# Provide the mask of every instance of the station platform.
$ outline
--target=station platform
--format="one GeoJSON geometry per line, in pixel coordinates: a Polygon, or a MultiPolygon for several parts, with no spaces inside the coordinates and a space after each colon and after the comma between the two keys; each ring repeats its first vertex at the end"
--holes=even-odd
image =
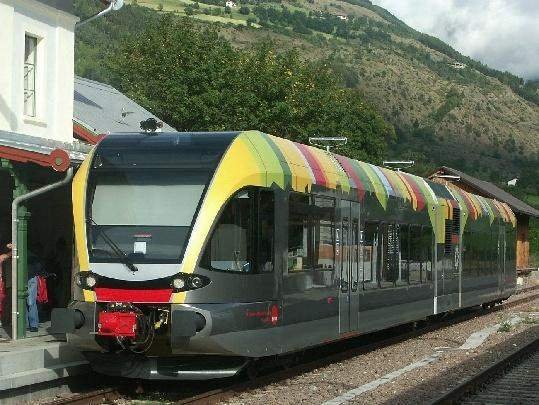
{"type": "Polygon", "coordinates": [[[41,336],[37,336],[15,341],[4,339],[0,340],[0,404],[9,403],[22,403],[28,401],[17,401],[16,398],[21,398],[35,389],[33,387],[55,381],[60,380],[90,372],[90,368],[87,362],[80,353],[68,345],[62,335],[46,335],[46,328],[44,327],[33,335],[45,334],[41,336]]]}

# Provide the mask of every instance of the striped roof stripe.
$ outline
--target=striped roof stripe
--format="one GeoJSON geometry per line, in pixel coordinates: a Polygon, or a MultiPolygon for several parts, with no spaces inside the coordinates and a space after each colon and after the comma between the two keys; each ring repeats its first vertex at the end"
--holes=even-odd
{"type": "Polygon", "coordinates": [[[265,166],[268,187],[274,183],[284,189],[291,189],[302,192],[310,191],[313,185],[338,190],[344,194],[354,194],[360,202],[363,201],[367,192],[373,194],[385,211],[390,195],[410,202],[413,209],[419,212],[430,207],[429,216],[434,225],[435,220],[434,207],[441,205],[448,206],[447,216],[451,219],[454,208],[459,208],[473,220],[483,217],[488,217],[492,223],[497,216],[506,222],[515,224],[514,214],[505,204],[468,193],[453,185],[447,188],[454,199],[446,199],[447,195],[438,196],[425,179],[408,173],[397,172],[335,154],[306,145],[254,131],[240,133],[239,137],[247,137],[257,151],[257,156],[265,166]]]}

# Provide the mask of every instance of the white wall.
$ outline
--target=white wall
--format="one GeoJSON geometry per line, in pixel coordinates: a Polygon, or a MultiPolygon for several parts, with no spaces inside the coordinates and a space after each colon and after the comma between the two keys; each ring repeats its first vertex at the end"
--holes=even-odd
{"type": "Polygon", "coordinates": [[[33,0],[0,0],[0,130],[8,131],[66,142],[72,142],[73,95],[74,77],[74,26],[78,18],[33,0]],[[36,117],[24,117],[23,92],[25,33],[38,37],[36,79],[36,117]]]}

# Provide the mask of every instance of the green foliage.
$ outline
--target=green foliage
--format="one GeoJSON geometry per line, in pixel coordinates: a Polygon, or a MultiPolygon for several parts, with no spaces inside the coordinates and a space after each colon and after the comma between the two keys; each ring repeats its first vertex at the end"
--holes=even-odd
{"type": "Polygon", "coordinates": [[[166,17],[137,35],[123,42],[111,64],[114,75],[113,82],[117,87],[153,113],[180,130],[239,130],[256,129],[306,143],[309,136],[348,136],[349,142],[342,152],[359,159],[379,162],[384,156],[387,139],[393,136],[392,130],[374,110],[367,104],[356,90],[341,88],[339,76],[333,72],[331,61],[310,62],[302,59],[293,51],[278,53],[272,43],[262,43],[246,51],[235,50],[213,30],[197,30],[189,20],[166,17]]]}
{"type": "MultiPolygon", "coordinates": [[[[120,11],[111,13],[105,18],[99,18],[77,29],[75,40],[75,73],[86,78],[108,83],[111,79],[110,70],[103,62],[114,57],[114,50],[118,43],[130,35],[137,35],[144,27],[155,24],[159,18],[158,13],[147,8],[134,5],[135,6],[124,6],[120,11]]],[[[95,14],[104,8],[98,0],[91,1],[85,0],[74,0],[73,4],[76,14],[83,19],[95,14]]]]}
{"type": "Polygon", "coordinates": [[[224,7],[226,2],[225,0],[204,0],[200,2],[202,3],[212,5],[220,6],[224,7]]]}
{"type": "Polygon", "coordinates": [[[446,98],[443,104],[434,112],[433,117],[434,121],[437,123],[441,122],[449,112],[458,107],[462,104],[462,99],[463,95],[455,88],[451,88],[446,95],[446,98]]]}

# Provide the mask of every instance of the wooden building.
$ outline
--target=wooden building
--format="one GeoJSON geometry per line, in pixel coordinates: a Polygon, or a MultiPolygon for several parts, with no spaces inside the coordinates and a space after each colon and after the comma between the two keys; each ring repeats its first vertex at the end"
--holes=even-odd
{"type": "Polygon", "coordinates": [[[507,192],[489,182],[478,179],[450,167],[442,166],[428,177],[433,181],[443,183],[450,182],[454,185],[468,192],[494,199],[508,204],[516,215],[517,221],[517,251],[516,265],[519,272],[526,272],[530,270],[536,270],[530,268],[530,263],[529,258],[530,254],[529,227],[530,217],[539,218],[539,211],[507,192]]]}

